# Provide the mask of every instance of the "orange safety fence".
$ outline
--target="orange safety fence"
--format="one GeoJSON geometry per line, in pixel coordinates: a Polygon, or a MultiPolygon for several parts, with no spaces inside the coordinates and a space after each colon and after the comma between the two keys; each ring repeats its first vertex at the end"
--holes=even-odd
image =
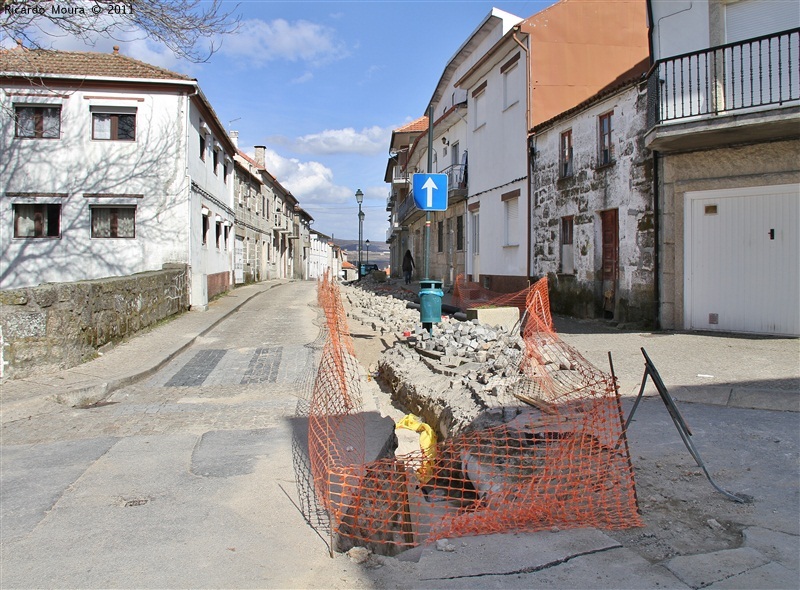
{"type": "Polygon", "coordinates": [[[455,280],[452,299],[452,304],[462,309],[486,307],[517,307],[524,313],[527,297],[532,287],[511,293],[502,293],[490,290],[484,287],[479,283],[467,280],[464,274],[459,274],[455,280]]]}
{"type": "Polygon", "coordinates": [[[345,551],[353,546],[367,546],[377,553],[388,554],[441,538],[506,532],[588,527],[611,529],[643,526],[638,511],[632,466],[624,433],[621,403],[612,378],[592,365],[553,331],[545,278],[526,291],[525,353],[518,369],[479,421],[437,444],[434,453],[417,452],[365,462],[365,434],[358,369],[337,285],[327,276],[319,284],[319,303],[325,312],[328,335],[313,390],[309,420],[309,453],[317,498],[329,513],[338,551],[345,551]],[[420,464],[426,464],[426,476],[420,480],[420,464]]]}

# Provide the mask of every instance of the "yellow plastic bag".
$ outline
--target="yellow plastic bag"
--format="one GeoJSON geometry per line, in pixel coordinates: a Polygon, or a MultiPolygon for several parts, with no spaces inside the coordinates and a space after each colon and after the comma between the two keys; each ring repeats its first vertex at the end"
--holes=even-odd
{"type": "Polygon", "coordinates": [[[416,470],[420,482],[423,486],[429,481],[433,473],[433,461],[436,455],[436,436],[432,428],[427,424],[420,421],[418,417],[412,414],[408,414],[396,423],[396,429],[405,429],[419,433],[419,444],[425,458],[416,470]]]}

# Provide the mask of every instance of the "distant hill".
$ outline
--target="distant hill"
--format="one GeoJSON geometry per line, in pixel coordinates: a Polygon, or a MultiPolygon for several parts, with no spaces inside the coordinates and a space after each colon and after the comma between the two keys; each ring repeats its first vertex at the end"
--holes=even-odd
{"type": "MultiPolygon", "coordinates": [[[[362,261],[376,264],[382,269],[388,266],[390,261],[389,246],[386,242],[379,242],[370,240],[370,244],[367,255],[367,248],[363,244],[362,261]]],[[[346,252],[350,262],[357,263],[358,257],[358,240],[346,239],[337,239],[333,240],[336,245],[346,252]]]]}

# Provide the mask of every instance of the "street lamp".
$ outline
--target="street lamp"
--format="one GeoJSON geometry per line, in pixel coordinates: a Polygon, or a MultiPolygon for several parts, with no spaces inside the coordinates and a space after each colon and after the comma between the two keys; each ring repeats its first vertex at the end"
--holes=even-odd
{"type": "Polygon", "coordinates": [[[366,248],[366,263],[368,266],[369,262],[369,251],[370,241],[368,238],[365,242],[366,248]]]}
{"type": "Polygon", "coordinates": [[[362,269],[362,249],[363,227],[364,213],[362,210],[363,192],[358,188],[355,194],[359,209],[358,213],[359,225],[358,260],[358,278],[360,281],[362,269]]]}

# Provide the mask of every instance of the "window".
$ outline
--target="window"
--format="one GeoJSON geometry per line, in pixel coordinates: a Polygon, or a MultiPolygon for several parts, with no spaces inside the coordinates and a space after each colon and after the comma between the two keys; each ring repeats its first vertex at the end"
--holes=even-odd
{"type": "Polygon", "coordinates": [[[206,158],[206,138],[202,131],[199,135],[199,143],[200,157],[203,162],[206,158]]]}
{"type": "Polygon", "coordinates": [[[463,214],[456,217],[456,250],[460,251],[464,250],[464,218],[463,214]]]}
{"type": "Polygon", "coordinates": [[[479,212],[475,212],[471,214],[472,216],[471,230],[472,244],[472,251],[473,255],[479,255],[479,238],[480,234],[479,221],[479,212]]]}
{"type": "Polygon", "coordinates": [[[227,165],[223,165],[223,181],[227,186],[228,180],[228,167],[227,165]]]}
{"type": "Polygon", "coordinates": [[[136,123],[136,112],[130,113],[98,112],[93,112],[92,117],[92,139],[99,140],[108,140],[135,141],[136,123]]]}
{"type": "Polygon", "coordinates": [[[91,209],[91,238],[135,238],[135,207],[97,207],[93,206],[91,209]]]}
{"type": "Polygon", "coordinates": [[[213,151],[213,173],[218,176],[219,156],[219,151],[215,149],[213,151]]]}
{"type": "Polygon", "coordinates": [[[503,83],[503,108],[506,109],[519,102],[517,77],[520,70],[518,63],[520,56],[519,51],[515,56],[510,59],[501,67],[501,71],[503,83]]]}
{"type": "Polygon", "coordinates": [[[444,222],[440,220],[437,224],[437,246],[438,244],[437,252],[444,252],[444,222]]]}
{"type": "Polygon", "coordinates": [[[515,246],[519,245],[519,215],[518,211],[519,203],[520,189],[516,190],[501,196],[504,206],[504,246],[515,246]]]}
{"type": "Polygon", "coordinates": [[[224,249],[227,250],[228,248],[228,244],[230,228],[227,224],[224,227],[224,249]]]}
{"type": "Polygon", "coordinates": [[[561,253],[561,272],[565,274],[574,274],[574,259],[573,240],[574,216],[566,216],[561,218],[561,233],[560,237],[561,253]]]}
{"type": "Polygon", "coordinates": [[[221,245],[222,231],[222,224],[221,220],[217,220],[215,224],[216,234],[216,239],[215,241],[217,250],[218,248],[219,250],[221,245]]]}
{"type": "Polygon", "coordinates": [[[485,81],[479,85],[473,93],[474,119],[474,129],[477,129],[486,123],[486,100],[485,91],[487,84],[485,81]]]}
{"type": "Polygon", "coordinates": [[[53,238],[60,237],[60,222],[61,204],[14,204],[14,238],[53,238]]]}
{"type": "Polygon", "coordinates": [[[560,177],[565,178],[573,175],[573,154],[572,133],[571,129],[561,133],[560,139],[560,163],[559,167],[560,177]]]}
{"type": "Polygon", "coordinates": [[[599,116],[599,165],[606,165],[612,163],[614,158],[612,139],[613,125],[613,111],[599,116]]]}
{"type": "Polygon", "coordinates": [[[15,111],[16,119],[15,136],[21,138],[60,138],[60,125],[61,107],[44,106],[40,107],[30,106],[16,106],[15,111]]]}
{"type": "Polygon", "coordinates": [[[262,217],[267,218],[268,218],[269,214],[267,208],[267,203],[266,196],[262,194],[262,217]]]}
{"type": "Polygon", "coordinates": [[[207,215],[202,215],[202,245],[207,245],[207,239],[209,228],[209,219],[207,215]]]}

